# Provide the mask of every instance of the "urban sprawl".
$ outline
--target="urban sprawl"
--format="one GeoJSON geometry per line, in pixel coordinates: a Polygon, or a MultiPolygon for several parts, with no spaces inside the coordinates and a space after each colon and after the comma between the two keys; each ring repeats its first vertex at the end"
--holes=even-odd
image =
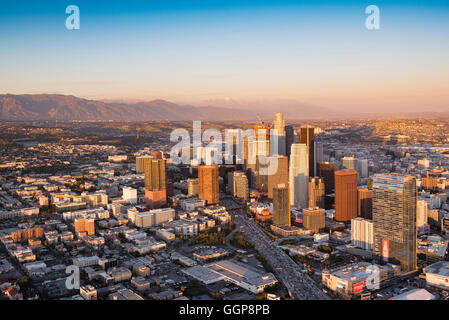
{"type": "Polygon", "coordinates": [[[447,300],[449,288],[449,262],[447,258],[449,230],[449,134],[449,120],[377,120],[304,122],[287,124],[279,112],[272,121],[252,123],[209,123],[204,127],[255,129],[257,139],[233,139],[218,153],[228,160],[215,165],[211,160],[211,149],[207,145],[184,147],[179,152],[191,155],[190,163],[175,164],[170,157],[174,143],[170,141],[170,131],[180,126],[189,130],[188,123],[152,122],[143,124],[138,122],[1,122],[0,157],[0,299],[11,300],[48,299],[81,300],[334,300],[447,300]],[[268,164],[259,160],[261,155],[278,162],[276,173],[267,175],[260,173],[268,164]],[[272,151],[270,129],[276,129],[277,149],[272,151]]]}

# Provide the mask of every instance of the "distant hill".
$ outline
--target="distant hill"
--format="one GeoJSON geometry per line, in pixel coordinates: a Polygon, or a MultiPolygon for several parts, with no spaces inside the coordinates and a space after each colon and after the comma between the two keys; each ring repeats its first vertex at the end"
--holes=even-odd
{"type": "Polygon", "coordinates": [[[349,115],[345,112],[339,112],[331,109],[309,104],[294,100],[286,99],[262,100],[249,100],[231,99],[213,99],[200,102],[200,105],[212,105],[227,108],[241,110],[248,110],[252,112],[253,118],[257,117],[257,113],[262,119],[274,119],[276,113],[281,112],[284,116],[285,119],[292,120],[311,119],[336,118],[342,118],[349,115]]]}
{"type": "Polygon", "coordinates": [[[222,121],[236,121],[247,120],[256,121],[258,114],[262,120],[272,121],[276,112],[282,112],[286,120],[317,119],[346,119],[363,118],[367,119],[418,118],[431,118],[448,117],[449,113],[445,112],[405,113],[378,114],[374,113],[348,113],[288,100],[283,100],[263,102],[237,102],[209,101],[198,106],[182,105],[163,100],[156,100],[145,102],[136,102],[132,103],[113,101],[108,102],[83,99],[70,95],[46,94],[21,95],[3,94],[0,98],[0,120],[18,120],[28,121],[51,120],[119,120],[144,121],[159,120],[174,121],[185,120],[222,121]]]}
{"type": "Polygon", "coordinates": [[[186,105],[180,105],[163,100],[155,100],[147,102],[142,102],[130,104],[117,102],[106,102],[84,99],[68,95],[45,94],[27,95],[18,95],[6,94],[0,96],[0,120],[7,120],[98,120],[165,120],[169,121],[186,120],[254,120],[256,116],[253,111],[245,110],[232,110],[228,108],[218,107],[198,107],[186,105]]]}

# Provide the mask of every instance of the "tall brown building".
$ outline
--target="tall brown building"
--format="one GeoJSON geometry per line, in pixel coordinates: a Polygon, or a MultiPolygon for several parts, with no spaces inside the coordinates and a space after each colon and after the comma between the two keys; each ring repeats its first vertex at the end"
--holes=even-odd
{"type": "Polygon", "coordinates": [[[150,158],[145,160],[144,166],[145,172],[145,198],[147,205],[153,208],[157,208],[166,203],[167,194],[166,175],[166,163],[164,159],[152,159],[150,158]]]}
{"type": "Polygon", "coordinates": [[[325,186],[322,178],[316,177],[312,178],[310,178],[309,185],[309,207],[315,207],[324,208],[325,202],[325,186]]]}
{"type": "Polygon", "coordinates": [[[303,209],[303,224],[304,228],[317,232],[321,229],[325,228],[325,210],[321,208],[316,207],[312,207],[307,209],[303,209]]]}
{"type": "Polygon", "coordinates": [[[368,189],[358,189],[358,216],[367,219],[372,219],[372,203],[373,191],[368,189]]]}
{"type": "Polygon", "coordinates": [[[233,173],[233,177],[232,181],[233,185],[233,196],[244,200],[248,200],[249,193],[248,184],[248,180],[246,176],[243,172],[237,172],[237,171],[233,173]]]}
{"type": "Polygon", "coordinates": [[[199,184],[198,179],[188,179],[188,196],[197,196],[199,192],[199,184]]]}
{"type": "Polygon", "coordinates": [[[199,199],[207,201],[207,204],[217,204],[219,201],[219,167],[216,165],[202,165],[198,167],[198,177],[199,195],[199,199]]]}
{"type": "Polygon", "coordinates": [[[315,167],[314,162],[315,164],[314,153],[315,155],[314,144],[315,139],[314,134],[314,127],[310,126],[305,126],[307,127],[301,127],[300,130],[300,143],[303,144],[307,144],[309,163],[309,177],[314,177],[315,175],[314,169],[315,167]]]}
{"type": "Polygon", "coordinates": [[[278,163],[278,167],[276,173],[272,175],[268,175],[268,198],[273,199],[273,189],[279,184],[284,184],[288,187],[289,179],[289,164],[288,157],[286,156],[272,156],[274,157],[270,157],[270,161],[272,161],[271,159],[277,158],[278,163]]]}
{"type": "Polygon", "coordinates": [[[290,211],[289,194],[289,190],[287,185],[283,184],[278,184],[273,190],[273,224],[278,227],[283,227],[292,225],[291,224],[290,211]]]}
{"type": "Polygon", "coordinates": [[[136,173],[143,173],[145,172],[144,165],[145,167],[145,162],[147,159],[151,159],[151,157],[147,156],[143,156],[139,157],[136,157],[136,173]]]}
{"type": "Polygon", "coordinates": [[[422,178],[422,185],[423,189],[430,191],[434,191],[438,189],[438,178],[431,176],[427,176],[422,178]]]}
{"type": "Polygon", "coordinates": [[[82,218],[77,218],[79,219],[75,219],[74,224],[75,232],[78,233],[84,233],[89,236],[95,234],[95,230],[94,219],[82,218]]]}
{"type": "Polygon", "coordinates": [[[335,220],[341,222],[348,222],[352,219],[357,217],[357,171],[350,169],[343,170],[337,171],[335,173],[335,220]]]}
{"type": "Polygon", "coordinates": [[[320,162],[317,167],[318,169],[318,176],[322,178],[325,186],[325,194],[330,194],[333,192],[334,188],[334,180],[335,168],[333,163],[325,162],[320,162]]]}

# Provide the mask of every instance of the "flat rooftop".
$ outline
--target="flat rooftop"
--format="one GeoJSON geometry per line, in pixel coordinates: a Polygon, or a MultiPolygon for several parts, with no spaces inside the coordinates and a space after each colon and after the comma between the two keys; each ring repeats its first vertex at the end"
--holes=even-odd
{"type": "Polygon", "coordinates": [[[443,257],[445,255],[448,245],[448,240],[446,240],[439,236],[435,235],[430,235],[432,236],[424,236],[418,239],[418,253],[422,253],[438,255],[443,257]]]}
{"type": "Polygon", "coordinates": [[[182,270],[183,272],[188,275],[206,284],[209,284],[220,281],[220,280],[224,280],[224,277],[220,274],[211,270],[210,269],[203,266],[197,265],[189,268],[183,269],[182,270]]]}
{"type": "Polygon", "coordinates": [[[391,264],[383,265],[376,265],[366,262],[360,262],[355,264],[354,264],[340,268],[330,271],[330,274],[338,278],[345,280],[349,282],[357,281],[365,279],[371,275],[371,274],[377,270],[381,272],[385,270],[394,270],[394,268],[400,268],[391,264]]]}
{"type": "Polygon", "coordinates": [[[235,263],[229,260],[223,260],[206,265],[206,267],[222,275],[235,281],[248,283],[248,284],[256,286],[260,286],[270,284],[274,281],[277,281],[273,274],[269,273],[263,274],[253,270],[248,267],[235,263]]]}
{"type": "Polygon", "coordinates": [[[434,300],[435,296],[426,290],[424,289],[413,289],[393,297],[394,300],[434,300]]]}
{"type": "Polygon", "coordinates": [[[425,273],[437,274],[443,276],[449,276],[449,261],[439,261],[424,268],[425,273]]]}

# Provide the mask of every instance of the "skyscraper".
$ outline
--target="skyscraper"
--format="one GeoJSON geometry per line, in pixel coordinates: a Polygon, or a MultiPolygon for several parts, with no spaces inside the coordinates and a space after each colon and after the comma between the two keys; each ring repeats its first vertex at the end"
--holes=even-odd
{"type": "Polygon", "coordinates": [[[367,250],[373,250],[374,235],[373,226],[373,221],[359,217],[358,217],[351,220],[351,241],[354,246],[360,248],[367,250]]]}
{"type": "Polygon", "coordinates": [[[400,264],[403,271],[412,271],[416,269],[417,265],[417,231],[416,227],[417,195],[416,178],[393,173],[391,174],[378,174],[374,175],[373,193],[373,211],[374,233],[374,253],[381,257],[384,262],[389,262],[400,264]]]}
{"type": "Polygon", "coordinates": [[[315,145],[315,141],[314,132],[315,128],[311,126],[307,126],[305,127],[301,127],[300,130],[300,143],[302,144],[306,144],[307,148],[309,165],[308,164],[309,170],[309,176],[315,176],[314,167],[315,169],[315,145]]]}
{"type": "Polygon", "coordinates": [[[273,224],[278,227],[283,227],[291,225],[289,197],[288,187],[284,184],[280,184],[274,188],[273,193],[273,224]]]}
{"type": "Polygon", "coordinates": [[[282,155],[286,156],[287,155],[286,148],[286,139],[285,122],[282,113],[276,113],[275,115],[275,119],[273,125],[273,129],[277,130],[278,146],[278,150],[270,150],[272,151],[271,155],[282,155]]]}
{"type": "Polygon", "coordinates": [[[233,183],[234,175],[235,171],[228,171],[226,174],[227,179],[226,190],[229,193],[233,194],[234,192],[234,181],[233,183]]]}
{"type": "Polygon", "coordinates": [[[136,157],[136,173],[144,173],[145,171],[145,169],[144,168],[146,159],[151,159],[151,157],[147,156],[139,156],[141,157],[136,157]]]}
{"type": "Polygon", "coordinates": [[[249,186],[252,188],[256,188],[256,170],[257,148],[257,141],[251,141],[248,137],[244,137],[244,167],[246,171],[249,182],[249,186]]]}
{"type": "Polygon", "coordinates": [[[342,168],[344,169],[348,169],[357,170],[358,168],[358,159],[357,159],[352,156],[348,157],[348,156],[342,158],[342,168]]]}
{"type": "Polygon", "coordinates": [[[314,163],[313,161],[314,169],[314,173],[316,177],[318,174],[318,163],[323,162],[324,160],[324,152],[323,143],[319,142],[315,140],[314,145],[314,163]]]}
{"type": "Polygon", "coordinates": [[[264,174],[261,174],[263,169],[261,168],[266,168],[269,166],[265,164],[263,164],[258,160],[257,159],[256,172],[256,186],[257,190],[262,190],[262,191],[265,195],[268,191],[268,175],[264,174]]]}
{"type": "Polygon", "coordinates": [[[233,175],[233,196],[241,199],[246,200],[248,199],[249,192],[248,185],[248,180],[246,176],[243,172],[234,172],[233,175]]]}
{"type": "Polygon", "coordinates": [[[290,203],[290,204],[295,206],[299,208],[308,208],[308,195],[309,173],[309,168],[307,145],[305,144],[292,144],[291,149],[291,153],[289,175],[290,203]]]}
{"type": "Polygon", "coordinates": [[[241,144],[241,130],[237,129],[228,129],[227,131],[228,137],[226,137],[227,151],[226,155],[227,159],[228,159],[226,163],[235,164],[236,164],[238,160],[243,160],[242,155],[239,155],[239,149],[243,151],[243,147],[241,144]]]}
{"type": "Polygon", "coordinates": [[[341,222],[348,222],[353,218],[357,217],[357,171],[353,170],[346,169],[344,170],[336,171],[335,174],[335,220],[341,222]]]}
{"type": "Polygon", "coordinates": [[[260,163],[260,156],[270,156],[270,148],[269,131],[263,124],[251,126],[255,134],[255,138],[253,141],[247,137],[244,137],[244,151],[245,169],[248,175],[250,186],[259,190],[263,187],[263,192],[267,192],[268,188],[267,177],[266,175],[260,175],[260,168],[266,166],[260,163]]]}
{"type": "Polygon", "coordinates": [[[303,209],[303,224],[304,228],[317,232],[321,229],[325,228],[325,210],[321,208],[315,207],[309,207],[311,208],[303,209]]]}
{"type": "Polygon", "coordinates": [[[315,178],[310,178],[309,187],[309,207],[315,207],[324,208],[325,202],[325,188],[324,184],[323,179],[318,177],[313,177],[315,178]]]}
{"type": "Polygon", "coordinates": [[[424,226],[428,224],[428,203],[424,200],[418,200],[417,203],[417,226],[418,228],[424,226]]]}
{"type": "Polygon", "coordinates": [[[319,163],[318,164],[318,176],[322,178],[325,186],[325,193],[330,195],[333,191],[335,186],[334,185],[334,176],[335,166],[333,163],[325,162],[321,162],[319,163]]]}
{"type": "Polygon", "coordinates": [[[369,166],[368,159],[359,159],[358,162],[358,170],[361,178],[365,178],[368,177],[369,170],[369,166]]]}
{"type": "Polygon", "coordinates": [[[199,194],[199,199],[204,200],[209,204],[217,204],[219,201],[219,169],[217,165],[202,165],[198,167],[199,194]]]}
{"type": "Polygon", "coordinates": [[[288,174],[289,164],[287,156],[283,156],[279,155],[281,156],[274,156],[270,157],[270,162],[273,159],[277,158],[278,167],[275,173],[271,175],[268,175],[268,198],[272,199],[273,197],[273,189],[279,184],[283,184],[288,185],[289,181],[289,172],[288,174]]]}
{"type": "Polygon", "coordinates": [[[165,159],[145,159],[144,165],[145,177],[145,198],[147,205],[153,208],[157,208],[166,203],[167,192],[166,191],[166,164],[165,159]]]}
{"type": "Polygon", "coordinates": [[[199,191],[199,184],[198,179],[188,179],[188,196],[197,196],[199,191]]]}
{"type": "Polygon", "coordinates": [[[268,129],[263,125],[254,126],[255,132],[256,130],[257,144],[256,171],[256,188],[263,191],[264,193],[268,193],[268,175],[262,174],[261,168],[266,168],[269,164],[263,164],[263,161],[261,161],[262,156],[268,157],[270,154],[270,133],[268,129]],[[260,132],[257,130],[261,130],[260,132]]]}
{"type": "Polygon", "coordinates": [[[372,190],[360,188],[359,190],[358,188],[358,216],[367,219],[372,219],[372,200],[373,194],[372,190]]]}
{"type": "Polygon", "coordinates": [[[294,142],[294,130],[293,126],[289,125],[287,126],[285,126],[286,146],[286,154],[290,160],[291,146],[294,142]]]}

